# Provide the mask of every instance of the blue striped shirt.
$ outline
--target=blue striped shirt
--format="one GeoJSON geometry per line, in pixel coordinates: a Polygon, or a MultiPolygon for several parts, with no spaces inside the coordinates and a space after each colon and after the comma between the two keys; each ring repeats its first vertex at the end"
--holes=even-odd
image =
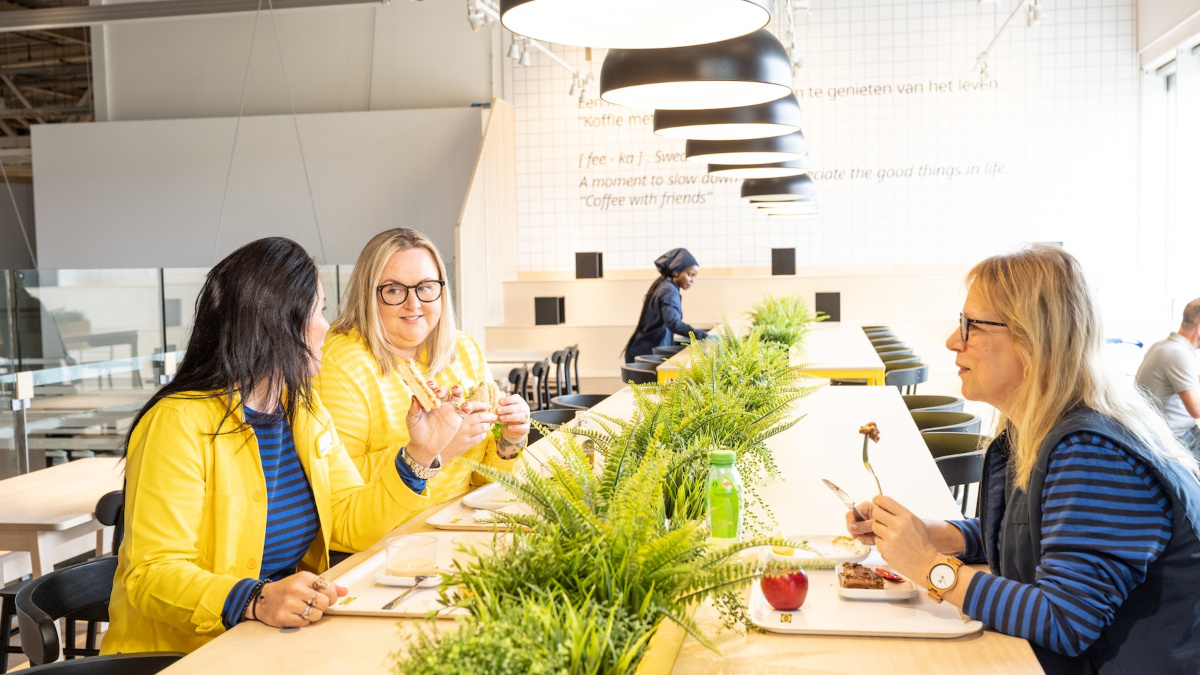
{"type": "MultiPolygon", "coordinates": [[[[1146,579],[1148,567],[1163,553],[1171,537],[1174,512],[1168,497],[1156,476],[1142,461],[1107,438],[1084,432],[1068,436],[1051,451],[1042,497],[1042,536],[1036,583],[1029,585],[987,573],[976,573],[966,591],[963,612],[1009,635],[1025,638],[1045,648],[1067,656],[1078,656],[1092,645],[1133,589],[1146,579]]],[[[963,559],[983,559],[984,551],[979,519],[950,522],[961,531],[967,544],[963,559]]]]}
{"type": "MultiPolygon", "coordinates": [[[[258,443],[261,462],[265,479],[268,509],[260,579],[277,581],[293,574],[319,532],[319,525],[314,496],[306,474],[296,451],[293,438],[285,416],[281,413],[265,414],[246,408],[246,420],[253,427],[258,443]]],[[[238,582],[227,597],[222,614],[226,627],[231,627],[241,620],[240,612],[257,580],[245,579],[238,582]]]]}

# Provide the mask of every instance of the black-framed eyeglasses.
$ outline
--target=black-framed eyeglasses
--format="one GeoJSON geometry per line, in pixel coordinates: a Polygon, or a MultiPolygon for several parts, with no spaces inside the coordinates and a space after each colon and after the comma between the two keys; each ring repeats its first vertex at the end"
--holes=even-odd
{"type": "Polygon", "coordinates": [[[436,301],[440,298],[446,282],[442,280],[424,280],[415,285],[409,285],[393,283],[381,285],[376,288],[382,301],[388,305],[395,306],[403,304],[407,299],[410,290],[414,291],[418,300],[427,303],[436,301]]]}
{"type": "Polygon", "coordinates": [[[1006,323],[987,321],[968,318],[964,314],[960,313],[960,337],[964,343],[968,342],[970,331],[970,325],[975,324],[1003,327],[1009,327],[1006,323]]]}

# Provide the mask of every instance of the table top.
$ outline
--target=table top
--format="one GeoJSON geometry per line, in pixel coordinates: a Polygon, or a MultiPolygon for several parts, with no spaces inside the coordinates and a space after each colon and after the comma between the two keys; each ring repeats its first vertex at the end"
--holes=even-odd
{"type": "Polygon", "coordinates": [[[120,457],[98,457],[73,461],[6,479],[0,481],[0,531],[43,531],[64,530],[92,521],[97,500],[108,492],[122,489],[124,478],[120,457]]]}
{"type": "MultiPolygon", "coordinates": [[[[862,466],[860,424],[875,420],[882,434],[870,457],[885,490],[925,517],[956,518],[957,508],[894,387],[827,387],[798,402],[797,409],[805,417],[791,429],[770,440],[782,478],[768,483],[760,490],[785,532],[843,533],[845,508],[819,481],[830,478],[857,499],[866,500],[874,493],[874,482],[862,466]]],[[[1041,673],[1027,641],[989,631],[954,639],[873,638],[825,636],[737,635],[729,631],[718,633],[719,618],[707,604],[697,611],[696,620],[722,651],[715,655],[690,638],[684,641],[672,672],[681,674],[786,672],[923,674],[1000,673],[1041,673]]],[[[401,651],[419,622],[338,615],[291,634],[253,622],[240,625],[163,672],[169,675],[210,675],[214,672],[324,672],[391,673],[394,652],[401,651]]],[[[627,415],[633,401],[628,387],[594,408],[608,415],[627,415]]],[[[391,535],[433,531],[424,519],[447,505],[441,505],[397,528],[391,535]]],[[[330,571],[330,577],[343,573],[382,548],[382,543],[355,555],[330,571]]],[[[527,451],[536,455],[549,449],[545,439],[527,451]]],[[[439,621],[435,630],[453,629],[453,621],[439,621]]]]}
{"type": "MultiPolygon", "coordinates": [[[[814,325],[806,336],[804,348],[792,358],[792,364],[805,372],[860,370],[884,370],[884,364],[860,325],[837,322],[821,322],[814,325]]],[[[688,349],[684,349],[659,366],[658,370],[674,370],[689,359],[688,349]]]]}

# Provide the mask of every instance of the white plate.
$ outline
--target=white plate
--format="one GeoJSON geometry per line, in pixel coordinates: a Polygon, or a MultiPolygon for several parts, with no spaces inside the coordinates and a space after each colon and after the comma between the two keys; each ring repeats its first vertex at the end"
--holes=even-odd
{"type": "MultiPolygon", "coordinates": [[[[847,536],[841,535],[788,534],[784,538],[796,543],[805,542],[808,547],[817,553],[796,547],[793,557],[800,561],[817,561],[828,560],[831,564],[847,562],[860,562],[868,557],[871,552],[871,547],[847,536]]],[[[781,560],[787,559],[782,556],[776,556],[781,560]]]]}
{"type": "MultiPolygon", "coordinates": [[[[503,531],[509,529],[508,524],[488,522],[489,518],[493,517],[494,511],[475,509],[467,506],[460,500],[449,505],[427,518],[426,523],[437,529],[444,530],[485,531],[489,532],[498,529],[503,531]]],[[[500,511],[506,512],[529,513],[523,509],[521,504],[507,506],[500,511]]]]}
{"type": "Polygon", "coordinates": [[[502,485],[497,483],[491,483],[471,492],[462,498],[462,503],[471,508],[478,509],[498,510],[518,503],[517,498],[502,485]]]}
{"type": "MultiPolygon", "coordinates": [[[[867,589],[845,588],[838,582],[837,589],[840,596],[847,599],[856,600],[880,601],[903,600],[913,597],[916,593],[916,588],[911,581],[905,578],[903,582],[892,582],[885,580],[883,589],[867,589]]],[[[835,572],[839,577],[843,565],[839,564],[835,572]]]]}
{"type": "Polygon", "coordinates": [[[840,597],[836,589],[838,583],[834,570],[815,570],[808,572],[810,583],[808,596],[801,609],[790,611],[776,611],[766,602],[758,583],[753,583],[749,606],[750,620],[765,630],[776,633],[873,636],[884,637],[950,638],[971,634],[983,630],[982,622],[963,617],[951,603],[936,603],[921,593],[909,599],[892,602],[856,602],[840,597]]]}

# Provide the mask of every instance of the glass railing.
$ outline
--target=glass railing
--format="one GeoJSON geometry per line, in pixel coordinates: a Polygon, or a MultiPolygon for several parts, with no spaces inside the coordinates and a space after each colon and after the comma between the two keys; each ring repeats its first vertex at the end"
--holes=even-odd
{"type": "MultiPolygon", "coordinates": [[[[0,270],[0,479],[17,473],[19,448],[28,450],[28,466],[34,470],[79,457],[117,453],[132,418],[164,380],[164,360],[179,362],[191,331],[196,299],[204,283],[207,268],[164,269],[44,270],[0,270]],[[18,372],[32,373],[33,396],[25,415],[26,434],[17,434],[12,408],[18,372]]],[[[343,289],[353,267],[327,265],[318,269],[327,297],[325,316],[331,321],[336,317],[343,289]]]]}

